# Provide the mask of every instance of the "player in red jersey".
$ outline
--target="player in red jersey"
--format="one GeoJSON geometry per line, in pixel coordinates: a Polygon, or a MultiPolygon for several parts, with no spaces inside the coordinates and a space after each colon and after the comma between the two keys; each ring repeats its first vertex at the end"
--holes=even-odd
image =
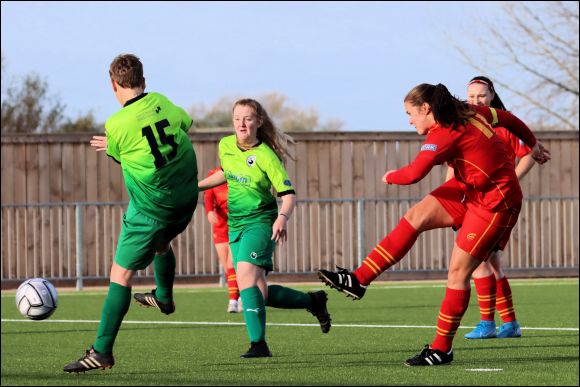
{"type": "MultiPolygon", "coordinates": [[[[224,269],[229,291],[229,302],[227,310],[230,313],[236,313],[241,312],[241,304],[239,300],[240,295],[232,259],[232,254],[229,246],[228,227],[227,225],[228,215],[227,201],[228,197],[228,189],[227,184],[223,184],[204,191],[205,211],[209,221],[212,225],[213,237],[214,245],[217,252],[221,267],[224,269]]],[[[222,168],[219,167],[209,171],[208,176],[209,177],[222,168]]]]}
{"type": "MultiPolygon", "coordinates": [[[[488,259],[480,264],[472,274],[477,294],[478,302],[480,308],[481,320],[473,331],[467,333],[464,337],[468,339],[507,338],[520,337],[521,333],[513,305],[511,289],[507,278],[501,267],[501,249],[491,253],[488,259]],[[495,313],[496,308],[503,322],[496,334],[495,313]]],[[[491,124],[498,135],[508,146],[511,158],[515,161],[516,156],[520,160],[515,169],[517,177],[520,181],[535,164],[531,154],[531,149],[513,134],[501,126],[497,126],[497,119],[491,124]]],[[[467,102],[474,105],[488,106],[499,109],[507,110],[498,95],[491,80],[483,76],[477,76],[470,80],[467,89],[467,102]]],[[[453,168],[448,169],[447,180],[453,177],[453,168]]]]}
{"type": "MultiPolygon", "coordinates": [[[[427,137],[414,161],[402,169],[389,171],[382,177],[386,184],[408,185],[419,181],[427,175],[432,167],[446,162],[454,168],[455,177],[440,186],[407,211],[396,227],[376,247],[353,273],[339,268],[338,272],[320,270],[318,274],[323,282],[356,299],[363,297],[367,286],[383,272],[403,258],[413,245],[421,232],[437,228],[460,227],[450,261],[446,291],[441,307],[434,341],[419,354],[406,360],[405,364],[411,366],[439,365],[451,362],[453,358],[452,341],[468,306],[470,295],[470,278],[473,271],[493,251],[504,246],[517,219],[521,205],[522,194],[515,172],[515,168],[506,145],[489,125],[493,120],[492,110],[488,107],[469,105],[453,97],[444,85],[421,84],[412,89],[404,99],[405,109],[418,133],[427,137]]],[[[508,112],[497,110],[498,123],[520,137],[532,150],[532,156],[540,165],[550,160],[550,155],[522,121],[508,112]]]]}

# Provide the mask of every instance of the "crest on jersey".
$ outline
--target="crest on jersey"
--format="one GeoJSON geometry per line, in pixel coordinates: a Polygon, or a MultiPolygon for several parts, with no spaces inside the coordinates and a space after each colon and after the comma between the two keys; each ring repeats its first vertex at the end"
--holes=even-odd
{"type": "Polygon", "coordinates": [[[421,148],[420,150],[423,151],[436,151],[437,149],[437,145],[435,144],[424,144],[421,148]]]}
{"type": "Polygon", "coordinates": [[[247,163],[248,167],[252,167],[254,166],[256,161],[256,156],[254,155],[250,155],[246,160],[246,165],[247,163]]]}

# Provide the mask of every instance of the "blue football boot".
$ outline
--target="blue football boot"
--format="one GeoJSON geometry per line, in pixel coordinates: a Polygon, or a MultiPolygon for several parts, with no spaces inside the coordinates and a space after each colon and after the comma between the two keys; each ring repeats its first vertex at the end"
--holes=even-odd
{"type": "Polygon", "coordinates": [[[465,339],[481,339],[496,338],[496,325],[494,321],[481,320],[477,325],[474,330],[464,335],[465,339]]]}
{"type": "Polygon", "coordinates": [[[496,337],[499,338],[516,338],[521,337],[522,333],[518,322],[515,319],[514,321],[506,323],[500,326],[499,330],[496,337]]]}

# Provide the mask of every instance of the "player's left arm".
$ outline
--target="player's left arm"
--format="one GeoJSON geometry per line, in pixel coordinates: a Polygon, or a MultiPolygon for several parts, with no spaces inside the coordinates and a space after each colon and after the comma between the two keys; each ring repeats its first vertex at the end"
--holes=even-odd
{"type": "Polygon", "coordinates": [[[285,242],[287,239],[287,225],[288,221],[294,210],[296,203],[296,195],[293,193],[289,193],[281,196],[282,203],[277,217],[273,225],[272,230],[272,235],[271,239],[277,242],[285,242]]]}
{"type": "Polygon", "coordinates": [[[264,171],[277,193],[277,196],[281,198],[282,204],[272,228],[272,240],[283,242],[287,240],[287,223],[293,213],[296,203],[296,192],[281,161],[272,152],[270,160],[263,165],[258,166],[264,171]]]}

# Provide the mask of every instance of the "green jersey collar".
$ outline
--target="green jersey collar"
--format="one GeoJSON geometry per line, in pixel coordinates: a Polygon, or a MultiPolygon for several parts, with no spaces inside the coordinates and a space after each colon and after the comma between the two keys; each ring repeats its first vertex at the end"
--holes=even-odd
{"type": "Polygon", "coordinates": [[[135,102],[145,97],[148,93],[143,93],[131,99],[126,102],[123,106],[124,107],[126,107],[135,102]]]}

